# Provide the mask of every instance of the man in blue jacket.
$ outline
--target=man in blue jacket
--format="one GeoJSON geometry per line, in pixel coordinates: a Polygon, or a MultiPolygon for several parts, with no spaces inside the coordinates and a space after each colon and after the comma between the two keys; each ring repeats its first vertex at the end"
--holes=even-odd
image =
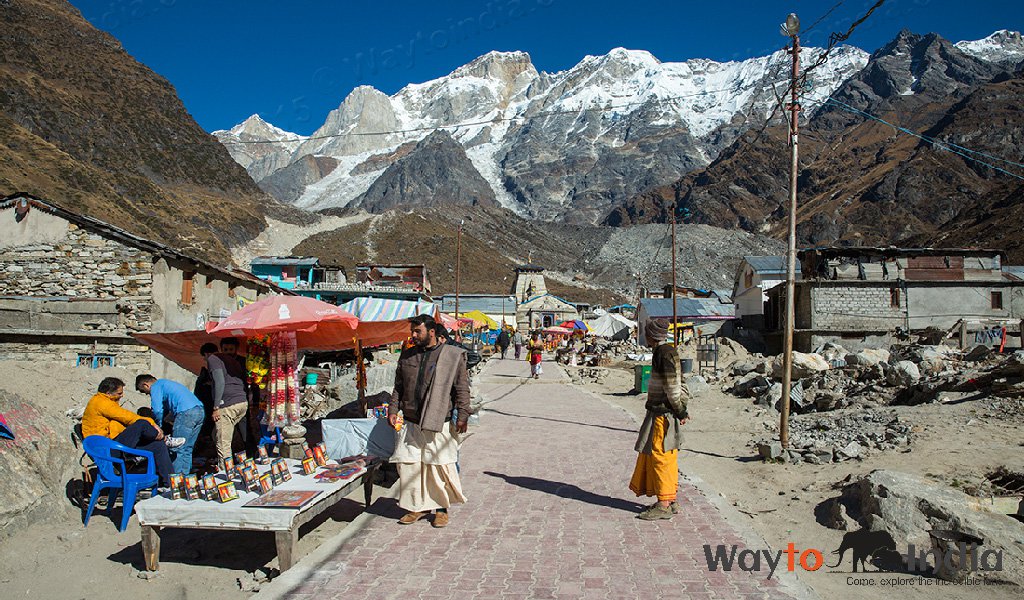
{"type": "Polygon", "coordinates": [[[156,378],[149,374],[138,375],[135,385],[136,390],[150,396],[154,420],[158,425],[162,424],[164,418],[173,416],[173,436],[184,438],[184,444],[178,448],[172,465],[174,473],[189,474],[192,470],[192,459],[194,446],[205,417],[205,412],[202,404],[198,398],[182,384],[169,380],[156,378]]]}

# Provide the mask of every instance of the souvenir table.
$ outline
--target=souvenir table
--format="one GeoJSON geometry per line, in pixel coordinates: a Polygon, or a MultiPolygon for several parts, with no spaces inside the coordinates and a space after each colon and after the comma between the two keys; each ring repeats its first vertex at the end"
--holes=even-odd
{"type": "MultiPolygon", "coordinates": [[[[320,491],[299,508],[283,507],[259,508],[245,505],[261,497],[261,494],[244,490],[244,486],[238,476],[233,479],[239,498],[225,502],[201,500],[172,499],[169,492],[137,503],[135,508],[142,530],[142,543],[147,571],[155,571],[159,569],[160,529],[165,527],[228,530],[274,531],[280,570],[285,571],[292,566],[299,527],[328,509],[362,485],[366,506],[370,503],[375,473],[382,463],[381,459],[372,459],[349,478],[330,483],[324,483],[314,477],[322,468],[310,475],[304,475],[300,461],[285,459],[292,479],[274,487],[272,492],[285,491],[295,492],[320,491]]],[[[261,475],[271,470],[269,465],[256,465],[261,475]]],[[[216,473],[218,484],[226,481],[225,473],[216,473]]],[[[329,461],[328,466],[337,462],[329,461]]]]}

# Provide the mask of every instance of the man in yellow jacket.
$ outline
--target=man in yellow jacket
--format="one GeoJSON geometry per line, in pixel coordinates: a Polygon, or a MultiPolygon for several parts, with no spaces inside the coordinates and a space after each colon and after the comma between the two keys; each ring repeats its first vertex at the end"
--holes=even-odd
{"type": "Polygon", "coordinates": [[[110,438],[125,446],[153,453],[156,472],[160,478],[162,487],[169,487],[172,468],[168,448],[183,443],[184,439],[166,437],[160,428],[151,420],[121,407],[119,403],[124,393],[124,382],[117,378],[109,377],[102,380],[95,395],[89,401],[83,415],[82,422],[83,437],[98,435],[110,438]]]}

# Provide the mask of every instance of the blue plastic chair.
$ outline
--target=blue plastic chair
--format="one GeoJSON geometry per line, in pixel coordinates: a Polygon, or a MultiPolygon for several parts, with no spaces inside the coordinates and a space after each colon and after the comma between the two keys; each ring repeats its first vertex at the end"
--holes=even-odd
{"type": "Polygon", "coordinates": [[[111,513],[119,491],[123,493],[123,515],[119,530],[123,532],[126,528],[132,513],[137,493],[141,490],[156,488],[160,480],[155,471],[155,464],[152,452],[130,448],[104,436],[92,435],[83,439],[83,449],[92,458],[98,469],[98,473],[83,523],[87,526],[101,492],[108,488],[108,509],[111,513]],[[146,472],[142,474],[130,474],[126,472],[124,459],[113,456],[112,452],[119,452],[123,455],[139,456],[146,459],[146,472]]]}

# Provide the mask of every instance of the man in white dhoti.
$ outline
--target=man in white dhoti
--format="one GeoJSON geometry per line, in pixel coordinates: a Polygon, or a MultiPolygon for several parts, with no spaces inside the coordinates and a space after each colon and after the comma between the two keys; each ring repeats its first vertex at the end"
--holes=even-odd
{"type": "Polygon", "coordinates": [[[456,465],[461,434],[466,432],[470,409],[469,383],[466,365],[466,351],[456,346],[440,343],[436,335],[434,318],[421,315],[410,319],[411,335],[414,345],[402,353],[398,361],[395,384],[389,404],[389,420],[393,426],[397,423],[398,410],[402,411],[404,424],[397,433],[396,450],[390,460],[397,465],[400,485],[399,506],[408,511],[398,522],[410,525],[435,510],[432,526],[445,527],[449,521],[448,509],[451,505],[466,502],[456,465]],[[452,415],[457,408],[457,421],[452,415]]]}

